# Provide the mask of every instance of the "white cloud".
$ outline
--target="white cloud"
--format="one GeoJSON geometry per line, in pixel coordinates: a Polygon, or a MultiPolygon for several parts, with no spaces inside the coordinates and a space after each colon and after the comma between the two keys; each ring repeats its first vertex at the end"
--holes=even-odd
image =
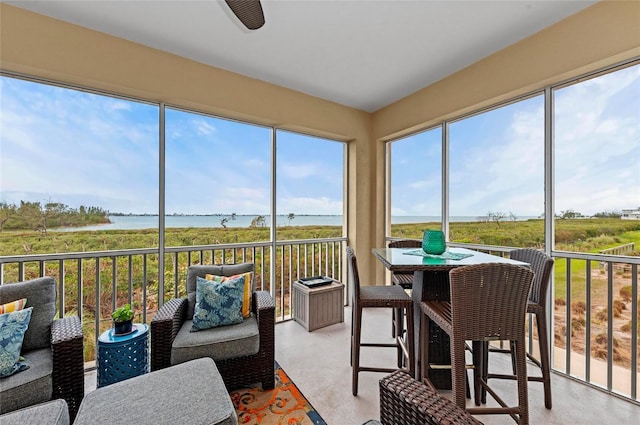
{"type": "MultiPolygon", "coordinates": [[[[132,102],[39,85],[35,91],[24,82],[1,76],[3,97],[0,118],[0,190],[3,198],[11,196],[59,197],[75,202],[90,198],[113,211],[157,211],[158,148],[157,115],[147,114],[145,123],[137,114],[138,106],[132,102]]],[[[640,65],[561,89],[555,96],[555,155],[556,207],[558,211],[571,208],[585,214],[640,205],[640,125],[638,92],[640,65]]],[[[480,215],[490,210],[511,211],[520,216],[541,214],[543,206],[543,111],[539,103],[527,110],[515,108],[482,140],[478,134],[467,134],[462,144],[452,141],[450,206],[452,215],[480,215]]],[[[225,148],[240,150],[233,140],[220,140],[214,153],[208,140],[227,128],[215,121],[186,114],[187,118],[166,130],[176,147],[167,161],[167,202],[179,212],[257,214],[269,207],[269,156],[254,152],[238,155],[231,167],[228,161],[216,162],[231,155],[225,148]]],[[[300,161],[279,161],[279,212],[301,214],[342,214],[342,201],[319,195],[329,187],[340,187],[343,174],[330,172],[320,161],[308,156],[300,161]]],[[[422,215],[439,210],[439,175],[432,179],[419,170],[402,182],[395,182],[405,193],[393,193],[393,215],[422,215]]],[[[415,155],[440,150],[439,143],[424,142],[406,158],[394,157],[395,165],[405,169],[415,163],[415,155]]]]}
{"type": "Polygon", "coordinates": [[[640,203],[640,105],[638,87],[640,83],[640,67],[637,66],[560,90],[557,95],[556,110],[559,116],[556,132],[555,152],[556,156],[556,212],[571,209],[587,214],[633,207],[640,203]]]}
{"type": "Polygon", "coordinates": [[[432,187],[436,187],[440,184],[440,180],[431,179],[429,180],[421,180],[413,181],[409,182],[407,186],[411,189],[420,189],[432,187]]]}
{"type": "Polygon", "coordinates": [[[212,125],[208,123],[210,122],[203,120],[193,120],[192,124],[200,135],[211,135],[215,133],[216,131],[215,127],[212,125]]]}
{"type": "Polygon", "coordinates": [[[307,163],[299,162],[301,163],[285,163],[280,165],[279,168],[284,177],[288,179],[301,179],[321,175],[322,168],[319,164],[307,162],[307,163]]]}
{"type": "Polygon", "coordinates": [[[105,109],[108,109],[116,111],[124,110],[125,111],[130,111],[131,109],[131,104],[128,102],[122,100],[115,99],[108,101],[105,106],[105,109]]]}
{"type": "Polygon", "coordinates": [[[278,206],[278,214],[286,214],[293,212],[297,214],[316,215],[337,215],[342,214],[343,203],[339,200],[332,199],[325,197],[292,197],[288,198],[279,199],[278,206]]]}

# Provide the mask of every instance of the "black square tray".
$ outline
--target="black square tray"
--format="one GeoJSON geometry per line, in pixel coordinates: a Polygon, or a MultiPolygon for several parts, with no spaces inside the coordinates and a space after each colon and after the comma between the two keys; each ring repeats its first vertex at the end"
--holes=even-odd
{"type": "Polygon", "coordinates": [[[333,278],[322,276],[314,276],[310,277],[304,278],[299,279],[299,283],[311,288],[321,286],[328,285],[334,282],[333,278]]]}

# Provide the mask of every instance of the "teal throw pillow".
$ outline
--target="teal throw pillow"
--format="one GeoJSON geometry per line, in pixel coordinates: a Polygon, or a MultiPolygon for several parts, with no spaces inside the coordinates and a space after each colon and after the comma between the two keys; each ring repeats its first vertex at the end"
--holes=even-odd
{"type": "Polygon", "coordinates": [[[245,276],[242,275],[234,279],[230,279],[222,282],[209,281],[201,277],[197,277],[196,282],[196,301],[191,332],[222,326],[240,323],[243,319],[242,310],[245,280],[245,276]]]}
{"type": "Polygon", "coordinates": [[[29,367],[30,366],[21,360],[20,353],[23,342],[24,336],[29,324],[33,307],[30,307],[25,309],[0,315],[0,378],[4,378],[29,367]]]}

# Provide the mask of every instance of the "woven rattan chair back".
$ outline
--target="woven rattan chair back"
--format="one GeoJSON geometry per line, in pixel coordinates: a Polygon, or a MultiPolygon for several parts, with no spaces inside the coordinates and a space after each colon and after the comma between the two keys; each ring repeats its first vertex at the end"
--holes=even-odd
{"type": "MultiPolygon", "coordinates": [[[[449,272],[451,301],[428,301],[420,303],[423,314],[421,329],[428,329],[428,321],[432,320],[444,331],[450,335],[451,353],[452,385],[455,403],[460,407],[465,408],[466,371],[465,350],[467,340],[473,340],[476,405],[480,404],[480,388],[490,393],[501,407],[468,408],[472,414],[508,413],[521,424],[528,424],[528,401],[525,344],[525,322],[527,299],[534,275],[530,269],[522,266],[500,263],[487,263],[456,268],[449,272]],[[518,406],[508,406],[480,375],[480,369],[484,371],[479,359],[483,342],[490,340],[507,340],[514,341],[518,387],[518,406]]],[[[430,368],[428,349],[423,349],[423,378],[427,376],[430,368]]]]}
{"type": "Polygon", "coordinates": [[[396,368],[367,367],[360,365],[360,347],[392,347],[397,349],[398,368],[408,365],[409,373],[414,376],[415,365],[414,356],[414,345],[413,338],[414,332],[412,308],[413,304],[411,299],[400,286],[361,286],[359,276],[356,256],[354,250],[350,247],[346,247],[346,253],[349,276],[353,290],[351,337],[352,394],[357,396],[358,388],[358,375],[360,371],[375,372],[394,372],[396,368]],[[361,342],[362,324],[362,313],[364,308],[385,308],[398,309],[405,311],[403,315],[396,315],[396,317],[407,317],[407,327],[406,338],[401,325],[396,322],[395,327],[394,343],[370,342],[361,342]]]}
{"type": "MultiPolygon", "coordinates": [[[[404,289],[412,289],[413,285],[413,272],[392,272],[391,277],[392,284],[399,285],[404,289]]],[[[391,248],[421,248],[422,242],[416,239],[405,239],[401,240],[394,240],[389,242],[388,247],[391,248]]],[[[396,323],[404,321],[400,311],[394,310],[392,317],[392,336],[396,333],[395,327],[396,323]]]]}
{"type": "Polygon", "coordinates": [[[543,252],[538,250],[527,248],[512,250],[509,257],[514,260],[525,262],[529,264],[531,269],[535,274],[534,280],[528,298],[529,304],[534,304],[541,309],[546,309],[546,297],[550,281],[551,272],[554,264],[554,260],[543,252]]]}
{"type": "Polygon", "coordinates": [[[394,240],[389,242],[388,247],[391,248],[421,248],[422,246],[422,241],[415,239],[404,239],[402,240],[394,240]]]}
{"type": "Polygon", "coordinates": [[[346,250],[348,269],[348,277],[351,283],[353,289],[352,304],[355,307],[356,302],[360,299],[360,282],[356,256],[354,251],[351,247],[347,246],[346,250]]]}
{"type": "MultiPolygon", "coordinates": [[[[538,250],[526,248],[511,251],[509,258],[528,263],[535,275],[528,298],[527,312],[535,315],[537,328],[540,360],[527,353],[528,359],[541,369],[541,376],[531,375],[527,377],[528,381],[542,382],[544,387],[545,408],[552,409],[551,378],[549,355],[549,342],[547,326],[546,301],[554,260],[543,252],[538,250]]],[[[513,379],[515,374],[515,364],[514,351],[512,347],[508,349],[491,348],[490,352],[510,352],[512,357],[513,375],[495,374],[489,374],[486,369],[483,374],[488,378],[494,378],[513,379]]],[[[483,400],[487,399],[483,393],[483,400]]],[[[488,362],[485,361],[485,369],[488,362]]]]}
{"type": "Polygon", "coordinates": [[[524,335],[525,315],[528,295],[533,277],[533,273],[525,267],[507,264],[489,263],[453,269],[449,274],[450,279],[453,332],[454,336],[459,333],[463,340],[512,340],[524,335]]]}
{"type": "MultiPolygon", "coordinates": [[[[392,283],[396,285],[401,285],[405,289],[411,289],[413,282],[413,272],[392,272],[392,283]]],[[[391,248],[421,248],[423,243],[419,240],[409,239],[405,239],[403,240],[396,240],[389,242],[388,247],[391,248]]]]}

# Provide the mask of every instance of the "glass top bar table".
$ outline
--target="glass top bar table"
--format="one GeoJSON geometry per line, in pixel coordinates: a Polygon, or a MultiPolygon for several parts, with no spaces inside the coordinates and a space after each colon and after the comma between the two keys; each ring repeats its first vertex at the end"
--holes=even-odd
{"type": "MultiPolygon", "coordinates": [[[[406,254],[409,250],[414,252],[417,248],[377,248],[372,250],[375,257],[389,270],[393,272],[413,272],[414,276],[413,281],[412,293],[414,320],[415,359],[416,363],[415,371],[418,379],[421,375],[421,345],[420,336],[421,316],[420,302],[431,300],[450,300],[449,279],[449,271],[457,267],[488,263],[504,263],[529,266],[529,264],[464,248],[447,248],[447,253],[471,255],[458,260],[406,254]]],[[[450,364],[450,343],[448,335],[439,328],[434,322],[430,322],[429,339],[429,358],[436,364],[450,364]]],[[[429,379],[438,389],[451,389],[451,375],[450,369],[431,369],[429,379]]]]}

